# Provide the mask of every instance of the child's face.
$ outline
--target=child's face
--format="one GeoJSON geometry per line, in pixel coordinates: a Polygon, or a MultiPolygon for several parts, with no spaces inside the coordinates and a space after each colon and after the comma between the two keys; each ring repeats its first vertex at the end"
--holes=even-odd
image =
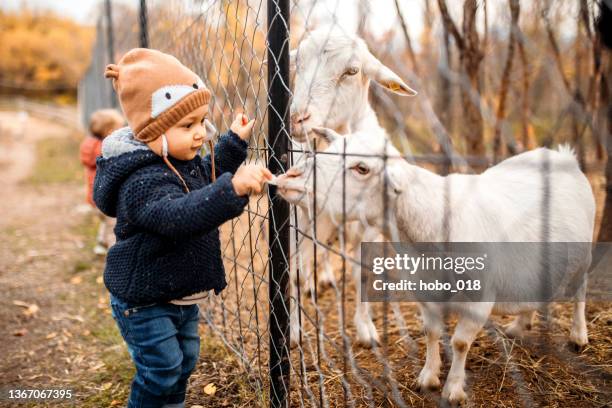
{"type": "MultiPolygon", "coordinates": [[[[168,155],[176,159],[183,160],[190,160],[195,157],[205,140],[207,135],[204,120],[208,113],[208,105],[203,105],[184,117],[172,127],[165,132],[168,142],[168,155]]],[[[148,144],[152,150],[161,155],[162,147],[162,138],[160,137],[148,144]]]]}

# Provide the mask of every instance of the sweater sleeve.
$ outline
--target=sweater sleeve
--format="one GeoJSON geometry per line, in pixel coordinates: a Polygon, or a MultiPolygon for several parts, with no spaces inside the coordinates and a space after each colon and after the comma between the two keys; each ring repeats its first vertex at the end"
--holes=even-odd
{"type": "Polygon", "coordinates": [[[126,212],[128,222],[172,239],[179,239],[207,233],[217,228],[226,221],[241,214],[248,201],[248,196],[239,196],[235,193],[231,180],[231,174],[225,173],[218,178],[216,182],[186,194],[178,184],[160,182],[158,186],[152,185],[151,181],[143,183],[138,180],[126,186],[124,193],[129,199],[126,212]]]}
{"type": "MultiPolygon", "coordinates": [[[[238,137],[235,133],[228,129],[228,132],[221,136],[218,142],[215,146],[215,173],[217,178],[227,172],[234,174],[238,168],[247,157],[247,151],[248,143],[238,137]]],[[[211,174],[211,158],[209,153],[202,160],[202,166],[204,167],[207,174],[211,174]]]]}

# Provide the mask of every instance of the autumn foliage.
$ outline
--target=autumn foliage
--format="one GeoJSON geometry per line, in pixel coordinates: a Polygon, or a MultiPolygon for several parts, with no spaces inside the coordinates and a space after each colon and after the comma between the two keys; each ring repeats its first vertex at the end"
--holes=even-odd
{"type": "Polygon", "coordinates": [[[24,8],[16,12],[8,12],[0,10],[0,77],[0,93],[6,94],[75,95],[78,81],[89,64],[91,45],[95,34],[93,28],[80,25],[72,20],[61,17],[49,12],[39,12],[24,8]]]}

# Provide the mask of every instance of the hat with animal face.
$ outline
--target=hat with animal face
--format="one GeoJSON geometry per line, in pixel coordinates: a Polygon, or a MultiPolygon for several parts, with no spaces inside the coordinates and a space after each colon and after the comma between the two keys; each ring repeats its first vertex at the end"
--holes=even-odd
{"type": "Polygon", "coordinates": [[[210,99],[210,93],[200,78],[173,56],[151,49],[135,48],[126,53],[117,64],[108,64],[104,74],[106,78],[111,78],[125,116],[137,139],[147,143],[156,139],[185,116],[199,107],[208,104],[210,99]]]}

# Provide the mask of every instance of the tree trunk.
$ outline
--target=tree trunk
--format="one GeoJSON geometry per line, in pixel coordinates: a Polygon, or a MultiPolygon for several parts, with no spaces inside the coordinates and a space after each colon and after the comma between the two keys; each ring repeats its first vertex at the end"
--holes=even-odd
{"type": "Polygon", "coordinates": [[[478,5],[476,0],[465,0],[464,4],[463,35],[465,40],[463,49],[460,53],[460,59],[463,71],[469,82],[469,86],[461,86],[461,93],[465,119],[465,124],[462,128],[462,135],[467,144],[468,154],[480,156],[485,154],[483,135],[483,121],[480,103],[480,92],[479,69],[483,56],[479,48],[479,40],[476,25],[476,13],[478,5]]]}
{"type": "Polygon", "coordinates": [[[599,242],[612,242],[612,151],[612,53],[609,48],[605,53],[607,54],[607,66],[606,73],[602,79],[602,83],[606,84],[606,96],[602,95],[602,103],[607,103],[607,107],[605,110],[607,114],[606,123],[607,121],[606,138],[606,143],[607,159],[605,171],[605,192],[606,196],[604,204],[603,214],[598,237],[599,242]]]}
{"type": "Polygon", "coordinates": [[[410,59],[413,65],[413,68],[418,77],[420,73],[419,65],[416,58],[413,48],[411,38],[405,21],[400,9],[399,0],[395,0],[394,2],[399,21],[401,26],[405,41],[406,41],[406,45],[410,59]]]}
{"type": "Polygon", "coordinates": [[[444,52],[446,63],[446,68],[440,63],[439,72],[439,90],[437,104],[437,111],[441,122],[447,130],[449,134],[453,134],[452,96],[451,84],[447,73],[441,71],[446,69],[452,72],[452,51],[450,47],[450,40],[448,31],[444,28],[443,36],[444,52]]]}
{"type": "Polygon", "coordinates": [[[450,16],[445,0],[437,0],[445,30],[454,38],[459,54],[459,58],[461,69],[460,82],[460,89],[464,119],[461,134],[467,145],[467,154],[481,156],[485,153],[483,137],[483,122],[480,103],[480,82],[479,67],[484,55],[480,49],[478,35],[476,28],[476,13],[478,5],[476,0],[464,0],[462,35],[450,16]]]}
{"type": "Polygon", "coordinates": [[[601,81],[602,89],[601,96],[602,106],[606,106],[607,116],[605,119],[607,123],[606,141],[607,159],[605,174],[606,196],[605,200],[602,220],[598,237],[598,242],[608,242],[612,241],[612,140],[612,36],[609,27],[612,22],[612,10],[607,2],[601,2],[601,16],[598,25],[598,30],[604,49],[602,55],[605,60],[606,68],[602,69],[602,76],[601,81]]]}
{"type": "Polygon", "coordinates": [[[530,85],[529,76],[529,65],[525,48],[523,35],[520,30],[517,34],[518,49],[521,62],[522,70],[521,104],[521,123],[522,145],[522,150],[529,150],[535,147],[536,143],[530,129],[529,122],[529,89],[530,85]]]}
{"type": "MultiPolygon", "coordinates": [[[[578,106],[574,106],[572,110],[572,115],[571,122],[573,137],[573,144],[577,152],[579,163],[582,170],[585,170],[585,152],[584,139],[580,127],[582,121],[584,121],[585,125],[588,120],[588,112],[584,103],[584,110],[578,106]]],[[[582,49],[581,20],[578,18],[576,28],[576,36],[574,44],[574,79],[575,99],[580,98],[581,93],[582,71],[582,65],[583,54],[582,49]]]]}
{"type": "Polygon", "coordinates": [[[504,156],[504,147],[508,143],[508,150],[515,154],[515,149],[509,141],[504,143],[502,140],[502,126],[505,119],[505,110],[507,95],[509,90],[510,80],[515,50],[516,37],[518,28],[518,22],[520,11],[520,7],[519,0],[509,0],[509,4],[511,15],[511,26],[509,38],[507,60],[502,75],[500,87],[498,108],[496,114],[496,120],[494,132],[494,162],[498,162],[500,158],[504,156]]]}

